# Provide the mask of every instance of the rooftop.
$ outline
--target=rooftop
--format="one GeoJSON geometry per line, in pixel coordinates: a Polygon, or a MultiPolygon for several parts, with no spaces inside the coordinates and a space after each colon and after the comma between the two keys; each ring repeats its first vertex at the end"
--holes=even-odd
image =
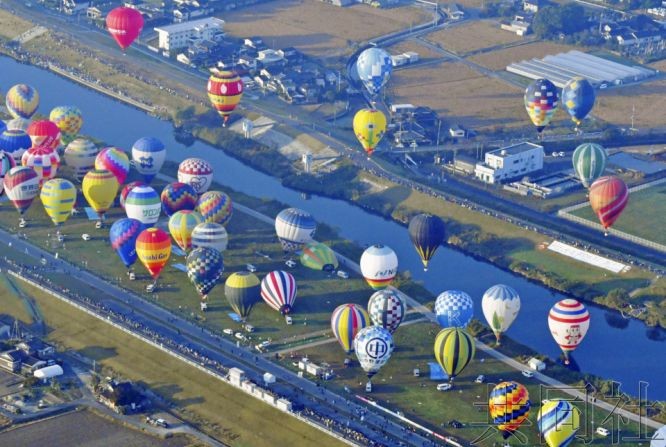
{"type": "Polygon", "coordinates": [[[500,157],[505,157],[518,154],[524,152],[538,148],[543,149],[543,146],[528,142],[522,142],[509,146],[492,151],[491,151],[486,154],[490,155],[491,154],[500,157]]]}
{"type": "Polygon", "coordinates": [[[179,23],[160,27],[155,27],[154,30],[158,32],[163,32],[172,33],[189,30],[197,28],[214,27],[220,27],[224,24],[223,20],[213,17],[179,23]]]}

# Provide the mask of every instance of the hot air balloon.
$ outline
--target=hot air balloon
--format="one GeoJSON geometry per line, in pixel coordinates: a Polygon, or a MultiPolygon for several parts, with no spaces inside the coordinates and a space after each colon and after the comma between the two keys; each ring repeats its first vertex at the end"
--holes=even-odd
{"type": "Polygon", "coordinates": [[[56,150],[46,147],[39,146],[31,148],[23,154],[21,161],[23,166],[25,166],[33,168],[40,178],[40,187],[44,181],[54,178],[56,176],[60,162],[60,158],[56,150]]]}
{"type": "Polygon", "coordinates": [[[150,183],[154,177],[158,174],[162,167],[166,158],[166,149],[163,143],[158,139],[154,137],[143,137],[135,142],[131,150],[133,164],[137,171],[142,175],[145,182],[150,183]]]}
{"type": "Polygon", "coordinates": [[[178,171],[178,181],[189,185],[194,189],[197,194],[202,194],[206,192],[211,185],[213,177],[213,170],[211,165],[205,160],[197,158],[189,158],[180,163],[178,171]]]}
{"type": "Polygon", "coordinates": [[[438,322],[442,328],[459,327],[463,328],[467,326],[473,317],[473,302],[471,298],[467,293],[457,290],[449,290],[440,294],[437,298],[434,307],[438,322]]]}
{"type": "Polygon", "coordinates": [[[284,315],[290,313],[296,298],[297,290],[296,280],[290,273],[283,271],[273,271],[266,275],[261,282],[261,295],[263,299],[270,307],[284,315]]]}
{"type": "Polygon", "coordinates": [[[166,185],[161,194],[162,209],[167,216],[170,216],[178,211],[185,210],[194,210],[196,207],[198,197],[196,191],[188,184],[177,182],[166,185]]]}
{"type": "Polygon", "coordinates": [[[211,222],[218,223],[225,226],[231,218],[233,211],[231,198],[226,193],[219,191],[207,191],[200,196],[197,203],[197,209],[201,214],[205,222],[211,222]]]}
{"type": "Polygon", "coordinates": [[[186,261],[187,275],[201,297],[203,301],[207,300],[208,295],[217,283],[223,272],[224,267],[222,254],[219,251],[209,248],[204,247],[193,250],[187,257],[186,261]]]}
{"type": "Polygon", "coordinates": [[[354,340],[359,331],[369,325],[369,317],[366,311],[359,305],[350,303],[338,306],[333,312],[331,316],[331,327],[334,335],[342,347],[346,354],[351,354],[354,349],[354,340]]]}
{"type": "Polygon", "coordinates": [[[312,242],[316,230],[317,224],[312,215],[305,211],[295,208],[288,208],[281,211],[277,216],[275,220],[275,231],[280,241],[284,251],[293,251],[300,250],[304,244],[312,242]]]}
{"type": "Polygon", "coordinates": [[[589,195],[589,199],[592,209],[597,215],[602,226],[606,229],[613,225],[627,205],[629,194],[627,187],[623,180],[614,176],[605,176],[598,179],[590,186],[589,195]]]}
{"type": "Polygon", "coordinates": [[[260,282],[256,275],[249,272],[237,272],[229,276],[225,283],[225,295],[232,309],[244,320],[249,316],[252,308],[260,299],[260,282]]]}
{"type": "Polygon", "coordinates": [[[525,107],[529,116],[539,133],[549,124],[557,108],[558,100],[557,88],[552,82],[547,79],[538,79],[529,84],[525,92],[524,99],[525,107]]]}
{"type": "Polygon", "coordinates": [[[211,75],[208,81],[207,88],[208,96],[213,106],[219,114],[224,119],[224,125],[226,125],[230,115],[237,106],[241,99],[244,90],[242,80],[235,72],[227,71],[220,71],[211,75]]]}
{"type": "Polygon", "coordinates": [[[563,107],[571,117],[578,128],[583,120],[587,116],[594,106],[595,100],[595,91],[593,87],[587,79],[580,77],[574,77],[568,81],[562,89],[561,98],[563,107]]]}
{"type": "Polygon", "coordinates": [[[106,170],[112,173],[118,181],[118,185],[122,185],[125,181],[129,172],[130,166],[129,158],[124,151],[116,147],[107,147],[102,149],[96,157],[95,162],[95,169],[100,170],[106,170]]]}
{"type": "Polygon", "coordinates": [[[24,132],[26,131],[29,126],[31,122],[29,119],[23,118],[14,118],[6,122],[6,129],[9,130],[20,130],[24,132]]]}
{"type": "Polygon", "coordinates": [[[572,158],[573,168],[578,177],[586,188],[589,188],[591,184],[601,176],[604,172],[607,160],[607,155],[605,150],[601,145],[594,143],[585,143],[578,146],[574,152],[572,158]]]}
{"type": "Polygon", "coordinates": [[[10,88],[6,96],[6,107],[10,114],[15,118],[22,118],[27,119],[31,118],[36,111],[39,104],[39,95],[36,89],[26,84],[17,84],[10,88]]]}
{"type": "Polygon", "coordinates": [[[0,134],[0,149],[8,153],[13,157],[15,161],[20,163],[23,153],[32,147],[32,142],[29,136],[24,131],[7,129],[0,134]]]}
{"type": "Polygon", "coordinates": [[[397,274],[398,268],[398,261],[397,256],[393,250],[387,246],[379,245],[373,245],[366,249],[363,253],[360,260],[360,267],[362,274],[370,286],[376,290],[389,286],[397,274]]]}
{"type": "Polygon", "coordinates": [[[475,343],[473,338],[468,332],[460,327],[442,329],[436,337],[434,345],[434,351],[437,362],[448,375],[451,381],[464,370],[473,358],[475,353],[475,343]]]}
{"type": "Polygon", "coordinates": [[[651,439],[650,447],[666,447],[666,425],[665,425],[655,432],[651,439]]]}
{"type": "Polygon", "coordinates": [[[491,286],[484,294],[482,300],[482,308],[484,316],[495,335],[499,345],[501,334],[507,330],[516,318],[521,306],[521,301],[517,292],[512,288],[502,284],[491,286]]]}
{"type": "Polygon", "coordinates": [[[410,220],[408,228],[410,239],[421,259],[424,266],[424,270],[427,271],[429,262],[439,247],[445,241],[445,228],[442,219],[437,216],[429,214],[418,214],[410,220]]]}
{"type": "Polygon", "coordinates": [[[353,121],[353,130],[358,140],[369,157],[370,156],[385,134],[387,122],[386,117],[380,110],[366,108],[358,111],[355,115],[353,121]]]}
{"type": "Polygon", "coordinates": [[[367,377],[370,379],[389,361],[394,349],[394,343],[391,333],[386,329],[380,326],[371,326],[361,329],[355,337],[353,342],[355,353],[363,370],[367,373],[367,377]]]}
{"type": "Polygon", "coordinates": [[[144,24],[143,18],[140,12],[135,9],[127,7],[117,7],[110,11],[106,17],[106,26],[108,31],[120,47],[124,50],[131,45],[136,38],[140,35],[144,24]]]}
{"type": "Polygon", "coordinates": [[[43,184],[40,195],[40,198],[47,214],[56,226],[61,226],[70,216],[76,202],[77,193],[74,184],[67,179],[50,179],[43,184]]]}
{"type": "Polygon", "coordinates": [[[388,81],[392,72],[392,60],[390,55],[385,50],[375,47],[364,50],[359,56],[356,63],[357,71],[360,79],[370,94],[374,96],[378,95],[383,87],[388,81]]]}
{"type": "Polygon", "coordinates": [[[0,134],[6,130],[7,130],[7,127],[4,121],[0,120],[0,134]]]}
{"type": "Polygon", "coordinates": [[[80,180],[89,170],[94,169],[95,159],[99,152],[99,151],[93,142],[84,138],[78,138],[68,143],[64,151],[63,157],[66,164],[67,165],[73,168],[75,177],[80,180]]]}
{"type": "Polygon", "coordinates": [[[581,343],[589,328],[590,320],[590,316],[585,306],[575,299],[565,299],[556,303],[551,309],[548,316],[548,325],[553,337],[564,353],[565,359],[565,364],[569,364],[569,353],[574,350],[581,343]]]}
{"type": "Polygon", "coordinates": [[[18,211],[21,217],[21,222],[24,222],[23,216],[32,203],[34,199],[39,193],[39,185],[40,179],[38,174],[30,167],[18,166],[9,170],[5,175],[4,180],[4,190],[7,196],[18,211]]]}
{"type": "Polygon", "coordinates": [[[313,242],[306,245],[303,249],[300,258],[301,263],[306,267],[316,270],[322,270],[327,272],[331,272],[337,269],[339,264],[335,252],[323,243],[313,242]]]}
{"type": "Polygon", "coordinates": [[[154,225],[158,221],[161,210],[161,202],[158,194],[152,187],[145,185],[143,186],[137,186],[131,189],[126,198],[125,203],[125,210],[127,217],[139,220],[145,227],[154,225]]]}
{"type": "Polygon", "coordinates": [[[109,236],[111,245],[127,268],[129,269],[137,260],[136,241],[142,230],[142,225],[138,220],[127,218],[122,218],[113,223],[110,229],[109,236]]]}
{"type": "Polygon", "coordinates": [[[117,178],[110,172],[106,170],[100,170],[96,169],[88,172],[84,177],[82,183],[82,191],[88,203],[99,216],[102,222],[104,213],[111,207],[118,191],[119,186],[117,178]]]}
{"type": "Polygon", "coordinates": [[[580,411],[568,401],[557,399],[546,401],[539,410],[537,417],[537,426],[539,431],[549,447],[566,447],[570,445],[575,438],[575,436],[580,427],[580,411]]]}
{"type": "Polygon", "coordinates": [[[136,239],[136,251],[138,258],[149,272],[156,284],[156,282],[161,272],[166,265],[170,257],[171,251],[171,240],[168,234],[159,228],[152,227],[142,231],[136,239]]]}
{"type": "Polygon", "coordinates": [[[55,150],[59,147],[61,135],[60,130],[56,124],[48,120],[40,120],[31,122],[26,131],[26,133],[31,137],[32,145],[34,147],[40,146],[55,150]]]}
{"type": "Polygon", "coordinates": [[[16,162],[11,155],[4,151],[0,151],[0,197],[4,192],[4,177],[10,170],[16,166],[16,162]]]}
{"type": "Polygon", "coordinates": [[[504,439],[507,439],[517,431],[521,424],[528,418],[531,405],[527,388],[523,385],[512,381],[500,383],[494,387],[489,396],[489,413],[493,423],[499,430],[502,434],[504,439]]]}
{"type": "Polygon", "coordinates": [[[170,217],[168,225],[170,234],[178,246],[184,251],[189,250],[192,246],[192,233],[195,227],[203,222],[202,216],[197,211],[184,210],[177,212],[170,217]]]}
{"type": "Polygon", "coordinates": [[[82,113],[80,109],[74,106],[58,106],[51,110],[49,117],[50,121],[56,124],[61,133],[61,139],[64,144],[70,143],[77,135],[80,131],[83,123],[82,113]]]}
{"type": "Polygon", "coordinates": [[[144,182],[140,181],[132,181],[124,186],[121,190],[119,196],[119,204],[122,209],[125,210],[125,202],[131,190],[139,186],[148,186],[144,182]]]}
{"type": "Polygon", "coordinates": [[[226,229],[222,225],[215,223],[209,223],[203,222],[197,225],[196,225],[191,234],[191,243],[193,248],[206,247],[215,249],[221,252],[226,250],[228,243],[228,235],[226,229]]]}
{"type": "Polygon", "coordinates": [[[374,325],[383,327],[392,333],[396,330],[406,315],[406,306],[396,289],[391,288],[387,288],[376,292],[370,297],[368,304],[368,313],[374,325]]]}

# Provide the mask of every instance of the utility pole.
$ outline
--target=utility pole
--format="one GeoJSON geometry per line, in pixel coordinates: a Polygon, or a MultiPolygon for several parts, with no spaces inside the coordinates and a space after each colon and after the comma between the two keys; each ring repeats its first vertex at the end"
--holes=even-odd
{"type": "Polygon", "coordinates": [[[436,145],[439,146],[440,142],[440,137],[441,123],[441,119],[438,119],[438,124],[437,137],[437,141],[436,145]]]}
{"type": "Polygon", "coordinates": [[[633,104],[632,109],[631,122],[631,126],[630,130],[633,132],[637,131],[638,129],[635,128],[635,104],[633,104]]]}

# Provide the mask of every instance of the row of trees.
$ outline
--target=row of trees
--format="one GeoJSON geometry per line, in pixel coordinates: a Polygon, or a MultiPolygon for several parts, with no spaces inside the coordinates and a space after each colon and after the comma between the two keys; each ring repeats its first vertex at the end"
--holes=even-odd
{"type": "Polygon", "coordinates": [[[540,8],[535,17],[532,25],[534,33],[541,38],[553,38],[561,33],[568,35],[583,31],[587,26],[587,20],[583,6],[573,3],[569,3],[563,6],[547,6],[540,8]]]}

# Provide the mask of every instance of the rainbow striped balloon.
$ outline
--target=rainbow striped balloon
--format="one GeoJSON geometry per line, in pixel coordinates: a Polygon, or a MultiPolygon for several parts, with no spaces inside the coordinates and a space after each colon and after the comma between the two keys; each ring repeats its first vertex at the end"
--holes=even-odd
{"type": "Polygon", "coordinates": [[[38,146],[31,148],[23,154],[21,162],[23,166],[31,167],[38,175],[40,179],[40,187],[44,181],[54,178],[56,176],[60,163],[60,158],[58,154],[54,149],[48,147],[38,146]]]}
{"type": "Polygon", "coordinates": [[[148,271],[154,280],[157,280],[161,272],[166,265],[170,257],[171,251],[171,240],[168,234],[159,228],[151,227],[141,232],[137,238],[136,243],[136,251],[139,259],[148,271]]]}
{"type": "Polygon", "coordinates": [[[568,357],[570,352],[574,350],[583,340],[589,328],[590,322],[590,314],[582,303],[574,299],[565,299],[556,303],[551,309],[548,316],[548,324],[553,337],[562,350],[565,356],[565,364],[569,363],[568,357]]]}
{"type": "Polygon", "coordinates": [[[58,178],[48,180],[43,184],[40,195],[40,198],[46,212],[56,226],[62,225],[71,215],[72,210],[75,206],[77,194],[74,184],[68,180],[58,178]]]}
{"type": "Polygon", "coordinates": [[[336,338],[346,353],[351,354],[354,349],[353,345],[354,339],[359,331],[369,325],[370,321],[369,315],[362,306],[350,303],[338,306],[333,312],[331,316],[331,328],[336,338]]]}
{"type": "Polygon", "coordinates": [[[28,119],[32,117],[36,111],[39,105],[39,95],[36,89],[26,84],[17,84],[10,88],[6,96],[6,107],[10,114],[15,118],[23,118],[28,119]]]}
{"type": "Polygon", "coordinates": [[[125,181],[129,172],[130,166],[129,158],[125,152],[116,147],[106,147],[100,151],[95,160],[95,169],[102,170],[107,170],[115,176],[121,186],[125,181]]]}
{"type": "Polygon", "coordinates": [[[201,214],[205,222],[211,222],[218,223],[222,225],[226,225],[232,217],[233,211],[231,198],[226,193],[219,191],[209,191],[202,194],[197,203],[197,209],[201,214]]]}

